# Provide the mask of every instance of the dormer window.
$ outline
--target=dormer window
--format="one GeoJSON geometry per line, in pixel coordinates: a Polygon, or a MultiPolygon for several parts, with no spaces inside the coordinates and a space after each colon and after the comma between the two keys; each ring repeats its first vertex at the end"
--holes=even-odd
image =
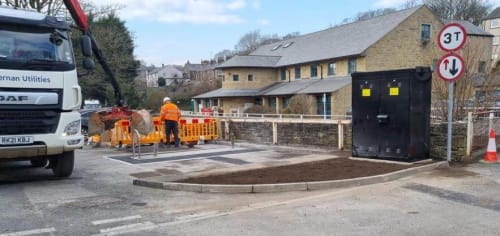
{"type": "Polygon", "coordinates": [[[283,48],[286,48],[292,45],[294,42],[289,42],[284,45],[283,44],[283,48]]]}

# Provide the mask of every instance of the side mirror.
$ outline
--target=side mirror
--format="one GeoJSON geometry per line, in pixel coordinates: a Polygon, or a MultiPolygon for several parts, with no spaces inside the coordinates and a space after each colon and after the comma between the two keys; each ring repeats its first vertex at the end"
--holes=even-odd
{"type": "Polygon", "coordinates": [[[86,57],[83,61],[83,68],[89,70],[93,70],[95,68],[95,64],[93,60],[88,57],[86,57]]]}
{"type": "Polygon", "coordinates": [[[81,38],[81,42],[82,54],[86,57],[91,57],[92,55],[92,43],[90,37],[86,35],[83,35],[81,38]]]}

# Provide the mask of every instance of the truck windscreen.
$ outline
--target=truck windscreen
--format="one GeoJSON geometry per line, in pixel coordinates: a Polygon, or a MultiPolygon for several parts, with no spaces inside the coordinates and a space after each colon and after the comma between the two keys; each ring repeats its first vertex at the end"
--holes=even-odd
{"type": "Polygon", "coordinates": [[[67,31],[57,29],[43,28],[36,28],[15,26],[11,27],[3,25],[0,29],[0,69],[7,69],[34,70],[43,70],[66,71],[71,70],[75,68],[69,35],[67,31]]]}

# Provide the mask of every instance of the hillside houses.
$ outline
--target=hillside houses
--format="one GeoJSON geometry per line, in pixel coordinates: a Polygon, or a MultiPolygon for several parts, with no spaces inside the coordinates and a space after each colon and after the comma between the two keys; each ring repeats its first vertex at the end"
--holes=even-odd
{"type": "Polygon", "coordinates": [[[142,82],[140,83],[145,83],[148,88],[160,87],[159,82],[161,77],[166,81],[164,86],[168,87],[177,81],[177,83],[189,84],[193,81],[204,81],[206,80],[211,81],[218,78],[219,72],[214,69],[218,64],[214,61],[210,62],[206,61],[202,61],[202,63],[198,64],[193,64],[188,61],[184,66],[176,65],[162,65],[162,67],[148,66],[141,65],[138,71],[138,75],[137,80],[142,82]]]}
{"type": "MultiPolygon", "coordinates": [[[[317,114],[336,115],[345,115],[351,108],[351,73],[358,71],[379,71],[426,66],[434,68],[438,59],[442,54],[435,42],[439,30],[443,25],[443,21],[435,16],[427,6],[420,6],[390,14],[339,26],[262,46],[246,56],[235,56],[215,68],[221,71],[222,88],[193,97],[196,103],[195,107],[204,106],[218,106],[226,112],[238,113],[255,104],[269,107],[277,113],[283,111],[293,95],[306,94],[316,100],[317,114]]],[[[470,36],[467,44],[479,47],[487,47],[491,45],[492,36],[480,29],[468,26],[467,30],[470,36]]],[[[491,54],[483,53],[475,63],[490,62],[491,54]]],[[[478,69],[477,65],[473,68],[478,69]]]]}

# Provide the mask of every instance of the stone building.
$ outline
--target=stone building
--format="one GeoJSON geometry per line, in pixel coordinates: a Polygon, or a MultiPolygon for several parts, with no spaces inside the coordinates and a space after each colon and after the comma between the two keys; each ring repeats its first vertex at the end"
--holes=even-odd
{"type": "Polygon", "coordinates": [[[487,17],[483,19],[482,24],[483,29],[488,32],[492,34],[494,37],[492,41],[491,47],[492,51],[492,64],[494,65],[498,62],[500,54],[500,7],[498,7],[490,13],[487,17]]]}
{"type": "Polygon", "coordinates": [[[222,88],[194,97],[195,103],[204,106],[219,106],[226,112],[237,113],[242,112],[248,107],[257,104],[270,107],[279,113],[285,108],[291,97],[297,94],[305,94],[314,98],[317,106],[317,115],[344,115],[350,112],[351,106],[351,73],[355,72],[392,70],[420,66],[433,67],[442,54],[437,45],[436,38],[443,23],[427,6],[420,6],[365,20],[338,26],[270,44],[261,46],[247,56],[236,56],[218,66],[223,80],[222,88]]]}
{"type": "Polygon", "coordinates": [[[162,78],[165,80],[165,86],[169,86],[173,83],[178,82],[184,82],[181,80],[184,80],[183,75],[183,68],[182,66],[172,65],[162,65],[162,67],[157,68],[153,68],[147,71],[146,70],[146,75],[147,87],[159,87],[159,79],[162,78]]]}
{"type": "Polygon", "coordinates": [[[197,64],[191,63],[188,61],[184,64],[183,71],[183,77],[192,81],[199,80],[197,81],[206,80],[213,80],[217,78],[217,72],[215,68],[218,64],[214,61],[202,61],[202,63],[201,64],[197,64]]]}

